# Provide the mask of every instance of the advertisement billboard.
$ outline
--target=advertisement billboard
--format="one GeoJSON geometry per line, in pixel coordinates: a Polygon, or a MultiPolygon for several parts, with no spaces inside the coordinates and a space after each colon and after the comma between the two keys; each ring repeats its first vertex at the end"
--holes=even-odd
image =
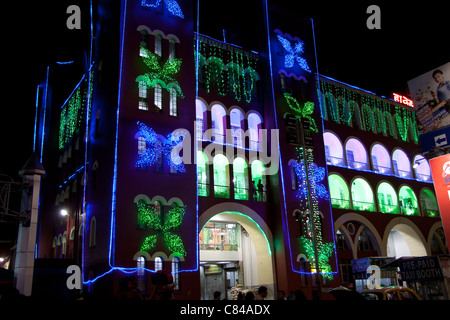
{"type": "Polygon", "coordinates": [[[432,175],[441,218],[444,229],[446,239],[448,245],[450,238],[450,153],[442,156],[435,158],[429,160],[432,175]]]}
{"type": "Polygon", "coordinates": [[[449,126],[450,124],[450,62],[447,63],[432,70],[413,79],[408,81],[408,86],[416,112],[419,128],[419,133],[422,134],[449,126]]]}

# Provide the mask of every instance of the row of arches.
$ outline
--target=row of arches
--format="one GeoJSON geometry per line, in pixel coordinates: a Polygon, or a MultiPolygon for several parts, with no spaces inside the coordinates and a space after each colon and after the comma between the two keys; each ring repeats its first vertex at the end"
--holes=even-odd
{"type": "Polygon", "coordinates": [[[361,141],[355,137],[349,137],[343,144],[340,138],[333,132],[327,131],[324,134],[325,153],[327,164],[339,166],[346,166],[353,169],[362,170],[370,170],[377,173],[393,175],[404,178],[416,179],[420,181],[431,182],[431,170],[428,161],[420,154],[416,154],[411,161],[409,156],[400,148],[396,148],[391,152],[382,144],[378,142],[373,143],[369,153],[361,141]]]}
{"type": "Polygon", "coordinates": [[[435,217],[439,216],[439,212],[435,194],[428,188],[422,188],[418,199],[412,188],[407,185],[403,185],[397,190],[388,181],[380,181],[377,186],[374,193],[372,187],[367,180],[361,177],[355,177],[349,185],[342,176],[336,173],[330,173],[328,177],[329,183],[331,202],[333,208],[344,209],[351,209],[361,211],[377,212],[395,214],[400,214],[410,216],[420,216],[435,217]]]}
{"type": "Polygon", "coordinates": [[[211,141],[223,144],[231,140],[234,146],[239,148],[243,148],[247,147],[253,150],[261,150],[262,137],[259,130],[263,128],[263,123],[262,116],[257,112],[252,110],[245,113],[242,109],[237,106],[233,106],[229,109],[219,102],[213,102],[209,105],[201,99],[196,99],[196,132],[198,140],[208,140],[209,138],[205,133],[207,129],[212,129],[212,134],[211,141]],[[245,134],[248,130],[249,141],[246,143],[245,134]],[[231,133],[231,137],[227,137],[227,130],[231,133]]]}
{"type": "Polygon", "coordinates": [[[335,220],[336,240],[336,246],[339,252],[348,250],[352,252],[352,259],[362,258],[362,251],[371,251],[371,255],[399,258],[403,256],[423,256],[435,254],[443,254],[447,252],[445,237],[443,231],[441,222],[437,222],[430,228],[428,233],[424,235],[418,226],[409,219],[402,217],[398,217],[391,220],[384,229],[383,233],[379,233],[375,227],[367,218],[356,213],[348,213],[335,220]]]}
{"type": "Polygon", "coordinates": [[[197,158],[198,192],[199,196],[210,196],[210,185],[213,186],[213,191],[214,197],[223,198],[230,198],[233,192],[234,199],[239,200],[249,200],[251,192],[253,201],[266,201],[266,192],[265,165],[259,160],[253,160],[249,166],[246,159],[238,156],[230,163],[227,157],[222,154],[216,154],[212,160],[212,166],[208,165],[211,163],[206,154],[202,151],[197,151],[197,158]]]}

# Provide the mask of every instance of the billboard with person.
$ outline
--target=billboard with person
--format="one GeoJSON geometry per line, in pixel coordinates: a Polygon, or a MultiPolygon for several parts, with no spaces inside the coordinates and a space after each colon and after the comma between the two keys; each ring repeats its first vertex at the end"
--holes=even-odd
{"type": "Polygon", "coordinates": [[[450,125],[450,62],[449,62],[407,82],[416,112],[419,128],[419,133],[422,134],[442,128],[446,127],[450,125]]]}

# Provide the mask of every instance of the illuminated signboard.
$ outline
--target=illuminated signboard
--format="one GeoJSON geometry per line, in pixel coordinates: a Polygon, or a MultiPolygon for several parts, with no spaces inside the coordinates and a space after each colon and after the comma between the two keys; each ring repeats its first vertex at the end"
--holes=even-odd
{"type": "Polygon", "coordinates": [[[393,100],[395,101],[414,108],[413,101],[405,96],[395,93],[393,93],[393,100]]]}

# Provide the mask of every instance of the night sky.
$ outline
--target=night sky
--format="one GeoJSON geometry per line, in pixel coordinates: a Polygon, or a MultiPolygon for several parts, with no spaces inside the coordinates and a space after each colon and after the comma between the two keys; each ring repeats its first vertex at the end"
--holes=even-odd
{"type": "MultiPolygon", "coordinates": [[[[278,0],[300,16],[314,19],[320,73],[342,81],[388,97],[394,92],[407,94],[407,81],[450,61],[449,31],[450,27],[449,13],[450,5],[444,1],[433,2],[417,1],[353,1],[349,2],[299,1],[278,0]],[[381,7],[381,30],[369,30],[366,26],[367,15],[366,10],[371,3],[381,7]]],[[[58,67],[60,74],[65,72],[61,68],[66,68],[67,72],[82,72],[83,50],[89,42],[89,0],[55,0],[3,3],[3,17],[11,17],[1,21],[3,44],[2,49],[4,83],[1,87],[3,100],[0,116],[0,173],[12,174],[17,178],[17,173],[32,152],[36,86],[45,79],[47,66],[59,61],[73,60],[78,63],[70,66],[58,67]],[[67,30],[66,25],[66,8],[72,4],[79,4],[82,10],[82,30],[67,30]]],[[[227,29],[227,41],[232,42],[234,31],[249,35],[262,32],[253,22],[258,11],[252,9],[252,3],[260,3],[260,0],[236,0],[222,1],[200,0],[200,33],[222,40],[222,29],[227,29]]],[[[67,79],[67,96],[79,78],[74,80],[67,79]]],[[[250,41],[244,46],[252,46],[250,41]]]]}

